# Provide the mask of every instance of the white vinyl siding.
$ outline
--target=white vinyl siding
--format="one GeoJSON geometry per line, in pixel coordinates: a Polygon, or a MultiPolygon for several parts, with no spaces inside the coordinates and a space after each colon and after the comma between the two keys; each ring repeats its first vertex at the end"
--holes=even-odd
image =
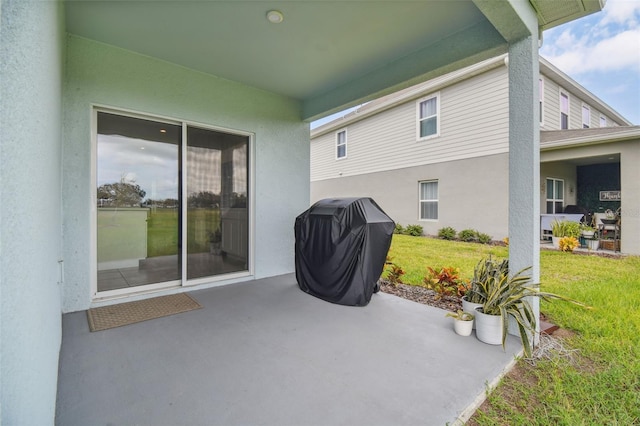
{"type": "Polygon", "coordinates": [[[438,182],[436,179],[431,181],[419,182],[419,196],[420,200],[419,205],[420,205],[419,220],[438,220],[438,182]]]}
{"type": "Polygon", "coordinates": [[[609,127],[614,125],[612,118],[590,106],[588,100],[580,98],[573,93],[567,91],[552,80],[544,75],[544,92],[545,96],[544,105],[544,117],[541,123],[541,130],[561,130],[560,115],[560,109],[559,92],[566,93],[570,98],[569,129],[577,129],[583,127],[582,114],[582,105],[588,105],[591,111],[590,126],[592,128],[600,127],[600,116],[605,117],[609,127]]]}
{"type": "Polygon", "coordinates": [[[440,114],[440,136],[425,143],[416,143],[416,100],[408,100],[404,103],[360,121],[349,123],[348,142],[349,157],[339,162],[335,161],[335,133],[331,132],[314,138],[311,143],[311,181],[368,173],[504,153],[508,152],[508,83],[507,68],[501,67],[439,90],[440,114]]]}
{"type": "Polygon", "coordinates": [[[439,136],[439,124],[440,120],[439,115],[439,98],[438,94],[433,94],[425,98],[420,99],[417,103],[417,140],[423,140],[439,136]]]}
{"type": "Polygon", "coordinates": [[[347,157],[347,133],[346,129],[340,131],[336,133],[336,159],[342,159],[347,157]]]}

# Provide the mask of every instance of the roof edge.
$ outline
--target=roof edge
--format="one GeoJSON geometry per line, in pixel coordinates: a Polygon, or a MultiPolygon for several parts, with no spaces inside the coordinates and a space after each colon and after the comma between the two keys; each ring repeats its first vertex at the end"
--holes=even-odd
{"type": "MultiPolygon", "coordinates": [[[[540,142],[540,151],[548,151],[572,147],[594,145],[604,143],[611,143],[637,139],[640,140],[640,126],[631,126],[629,127],[619,126],[619,131],[607,134],[595,133],[591,135],[587,135],[578,137],[570,137],[553,141],[545,142],[540,142]]],[[[560,130],[561,131],[546,131],[540,133],[564,132],[560,130]]]]}
{"type": "Polygon", "coordinates": [[[594,94],[585,88],[542,56],[539,56],[541,73],[543,69],[547,73],[555,74],[558,80],[557,83],[564,87],[568,85],[563,82],[568,83],[569,87],[595,103],[600,111],[604,112],[618,120],[623,124],[627,126],[633,126],[633,123],[628,120],[599,98],[594,94]]]}

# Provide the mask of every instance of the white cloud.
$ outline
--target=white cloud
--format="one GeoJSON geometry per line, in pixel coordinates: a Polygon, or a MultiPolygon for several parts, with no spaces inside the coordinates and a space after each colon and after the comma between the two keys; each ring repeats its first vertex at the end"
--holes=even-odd
{"type": "Polygon", "coordinates": [[[640,72],[640,0],[609,0],[602,12],[598,13],[553,29],[545,33],[545,40],[540,53],[561,69],[570,74],[583,74],[591,72],[604,72],[617,71],[640,72]]]}
{"type": "Polygon", "coordinates": [[[540,52],[555,65],[569,74],[579,74],[594,71],[613,71],[625,69],[636,72],[640,72],[640,28],[619,33],[609,38],[602,39],[592,44],[589,39],[584,37],[579,39],[569,31],[563,32],[559,37],[553,49],[548,49],[550,53],[540,52]]]}
{"type": "Polygon", "coordinates": [[[608,1],[603,10],[603,17],[599,25],[606,25],[611,23],[616,24],[623,24],[631,26],[637,26],[640,19],[640,3],[636,0],[620,0],[616,1],[608,1]]]}

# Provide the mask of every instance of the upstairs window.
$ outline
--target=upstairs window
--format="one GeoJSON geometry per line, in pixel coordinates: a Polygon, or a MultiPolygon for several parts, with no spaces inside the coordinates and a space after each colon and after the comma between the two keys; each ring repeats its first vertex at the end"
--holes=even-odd
{"type": "Polygon", "coordinates": [[[347,134],[345,129],[336,133],[336,159],[341,159],[347,157],[347,134]]]}
{"type": "Polygon", "coordinates": [[[434,95],[427,98],[420,99],[417,104],[418,125],[417,128],[417,136],[419,140],[435,137],[439,135],[439,95],[434,95]]]}
{"type": "Polygon", "coordinates": [[[560,126],[563,131],[569,128],[569,97],[566,93],[560,92],[560,126]]]}
{"type": "Polygon", "coordinates": [[[600,127],[607,127],[607,120],[605,116],[600,116],[600,127]]]}
{"type": "Polygon", "coordinates": [[[420,220],[438,220],[438,183],[437,179],[432,181],[428,181],[420,182],[420,220]]]}
{"type": "Polygon", "coordinates": [[[582,107],[582,127],[585,128],[589,128],[590,126],[590,119],[591,119],[589,106],[583,104],[582,107]]]}

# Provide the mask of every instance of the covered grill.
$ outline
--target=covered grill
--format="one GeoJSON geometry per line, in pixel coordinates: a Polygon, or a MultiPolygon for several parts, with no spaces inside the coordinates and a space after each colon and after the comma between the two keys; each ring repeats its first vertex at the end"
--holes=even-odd
{"type": "Polygon", "coordinates": [[[395,224],[371,198],[334,198],[319,201],[297,217],[295,224],[295,257],[296,277],[300,288],[305,292],[332,303],[354,306],[364,306],[368,304],[373,293],[378,290],[378,280],[382,273],[394,230],[395,224]]]}

